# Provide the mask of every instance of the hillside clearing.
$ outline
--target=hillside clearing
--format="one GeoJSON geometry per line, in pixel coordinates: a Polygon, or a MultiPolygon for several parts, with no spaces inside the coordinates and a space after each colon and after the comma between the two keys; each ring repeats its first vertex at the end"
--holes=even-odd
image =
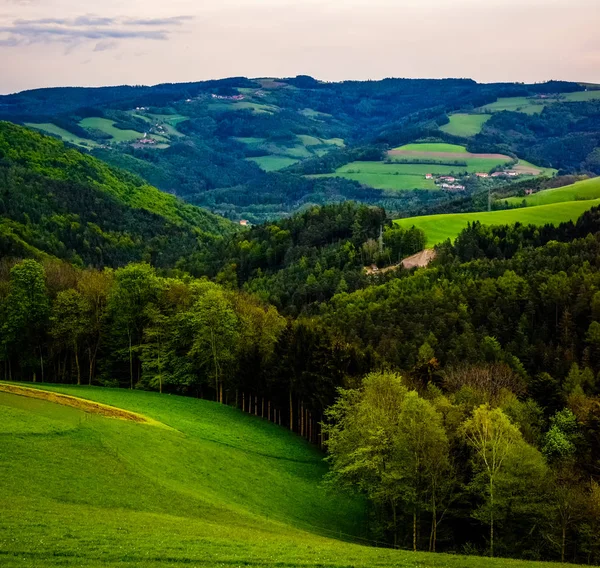
{"type": "Polygon", "coordinates": [[[0,392],[0,414],[3,426],[0,438],[2,489],[0,500],[3,512],[0,522],[0,553],[3,566],[84,566],[92,568],[111,566],[250,566],[407,567],[439,568],[512,567],[541,568],[547,564],[440,554],[414,553],[348,543],[336,539],[358,540],[363,512],[362,501],[324,490],[319,483],[326,470],[320,452],[287,430],[231,408],[206,401],[152,393],[88,387],[43,385],[43,389],[69,394],[145,414],[176,429],[151,428],[136,422],[115,420],[44,401],[0,392]]]}
{"type": "Polygon", "coordinates": [[[600,204],[600,199],[584,201],[574,201],[567,203],[556,203],[516,209],[486,212],[447,214],[416,217],[395,220],[394,222],[405,229],[415,226],[424,230],[427,238],[427,247],[431,247],[448,239],[453,239],[470,223],[478,221],[485,225],[500,225],[517,223],[539,225],[549,224],[556,225],[570,220],[574,221],[583,213],[589,209],[600,204]]]}
{"type": "Polygon", "coordinates": [[[481,114],[465,114],[458,113],[449,116],[450,122],[440,127],[440,130],[451,135],[463,137],[470,137],[474,136],[480,132],[483,126],[491,117],[491,115],[481,114]]]}

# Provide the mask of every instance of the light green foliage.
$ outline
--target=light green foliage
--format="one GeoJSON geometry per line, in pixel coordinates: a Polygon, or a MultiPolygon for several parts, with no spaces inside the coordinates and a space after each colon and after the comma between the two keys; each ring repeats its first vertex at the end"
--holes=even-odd
{"type": "Polygon", "coordinates": [[[393,221],[400,226],[407,228],[414,226],[423,230],[427,237],[427,246],[431,247],[442,242],[447,239],[453,240],[468,224],[478,221],[485,225],[496,225],[513,224],[517,222],[541,226],[547,224],[556,225],[570,220],[574,221],[583,213],[589,209],[600,204],[600,199],[594,200],[552,204],[518,209],[473,213],[446,214],[398,219],[393,221]]]}
{"type": "Polygon", "coordinates": [[[519,205],[524,204],[528,206],[533,206],[573,201],[596,200],[600,198],[600,177],[577,182],[567,186],[556,188],[543,190],[534,194],[523,197],[513,197],[503,200],[512,205],[519,205]]]}
{"type": "Polygon", "coordinates": [[[573,457],[576,451],[576,444],[581,441],[581,436],[576,417],[569,409],[565,408],[554,415],[550,420],[550,428],[544,437],[542,450],[545,456],[550,460],[565,460],[573,457]]]}
{"type": "Polygon", "coordinates": [[[481,131],[482,127],[491,117],[491,115],[481,114],[458,114],[449,115],[450,122],[440,127],[440,130],[447,133],[455,136],[468,137],[474,136],[481,131]]]}
{"type": "Polygon", "coordinates": [[[219,402],[223,402],[223,381],[231,370],[236,360],[235,353],[239,336],[239,322],[231,304],[222,291],[216,285],[207,286],[188,314],[190,325],[194,333],[194,337],[190,355],[198,361],[199,365],[213,381],[219,402]]]}

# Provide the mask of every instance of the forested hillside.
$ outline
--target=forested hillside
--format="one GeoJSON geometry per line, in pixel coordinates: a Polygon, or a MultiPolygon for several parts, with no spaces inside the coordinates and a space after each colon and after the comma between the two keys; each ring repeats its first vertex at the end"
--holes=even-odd
{"type": "Polygon", "coordinates": [[[40,258],[52,256],[68,260],[78,265],[117,266],[136,260],[146,260],[158,266],[169,267],[207,247],[218,237],[232,232],[233,224],[199,208],[184,203],[160,191],[127,172],[114,169],[96,159],[64,146],[61,142],[6,122],[0,122],[0,209],[1,221],[0,256],[34,256],[40,258]]]}

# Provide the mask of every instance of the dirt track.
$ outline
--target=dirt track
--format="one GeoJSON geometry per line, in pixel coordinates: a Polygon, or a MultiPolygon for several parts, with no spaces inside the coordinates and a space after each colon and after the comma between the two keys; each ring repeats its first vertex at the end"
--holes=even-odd
{"type": "Polygon", "coordinates": [[[407,269],[410,269],[416,267],[424,267],[428,265],[430,261],[435,258],[435,250],[431,249],[426,249],[409,257],[404,259],[401,264],[407,269]]]}
{"type": "Polygon", "coordinates": [[[430,152],[411,151],[403,150],[391,150],[387,153],[391,156],[399,156],[419,158],[445,158],[455,160],[470,158],[494,159],[510,161],[511,157],[500,154],[476,154],[465,152],[466,153],[430,152]]]}
{"type": "Polygon", "coordinates": [[[156,421],[139,414],[114,407],[68,395],[15,385],[0,383],[0,392],[4,392],[17,395],[44,400],[78,409],[88,413],[99,414],[106,417],[128,420],[141,423],[155,424],[161,424],[156,421]]]}

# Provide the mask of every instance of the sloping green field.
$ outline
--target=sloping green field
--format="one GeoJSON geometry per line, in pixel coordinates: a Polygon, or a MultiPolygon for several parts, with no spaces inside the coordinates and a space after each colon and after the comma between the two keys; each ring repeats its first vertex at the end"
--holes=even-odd
{"type": "Polygon", "coordinates": [[[471,222],[478,221],[486,225],[500,225],[517,223],[538,225],[551,224],[556,225],[570,220],[574,221],[585,211],[600,204],[600,199],[584,201],[573,201],[566,203],[554,203],[545,205],[498,211],[434,215],[399,219],[395,221],[399,226],[407,228],[415,226],[424,230],[427,238],[427,247],[431,247],[448,239],[453,239],[471,222]]]}
{"type": "Polygon", "coordinates": [[[519,205],[524,203],[528,206],[533,206],[572,201],[591,200],[600,198],[600,177],[582,181],[567,186],[551,189],[544,190],[534,194],[523,197],[515,197],[504,199],[508,204],[519,205]]]}
{"type": "Polygon", "coordinates": [[[467,149],[463,146],[445,143],[413,143],[409,144],[406,144],[400,147],[394,148],[394,150],[417,152],[434,152],[457,153],[467,153],[467,149]]]}
{"type": "Polygon", "coordinates": [[[561,94],[555,97],[550,97],[546,99],[533,98],[529,97],[518,97],[500,98],[496,101],[482,107],[477,110],[490,113],[505,111],[522,112],[528,114],[533,114],[540,113],[548,105],[559,102],[581,102],[595,100],[600,100],[600,91],[595,90],[577,92],[561,94]]]}
{"type": "Polygon", "coordinates": [[[50,123],[42,123],[38,124],[32,123],[26,123],[25,125],[40,131],[45,134],[51,134],[57,136],[66,142],[85,148],[93,148],[99,145],[93,140],[82,138],[54,124],[50,123]]]}
{"type": "Polygon", "coordinates": [[[414,553],[352,544],[339,540],[363,532],[364,506],[361,500],[326,491],[320,483],[326,470],[319,451],[283,428],[228,407],[201,400],[152,393],[98,388],[43,385],[44,389],[66,393],[137,412],[162,423],[146,424],[105,417],[46,401],[0,392],[0,564],[4,567],[22,566],[151,567],[167,566],[224,567],[250,566],[259,567],[417,567],[428,568],[523,567],[540,568],[546,564],[439,554],[414,553]]]}
{"type": "Polygon", "coordinates": [[[440,130],[447,133],[455,136],[468,137],[474,136],[480,132],[481,132],[482,127],[491,117],[491,115],[481,114],[463,114],[460,113],[449,116],[450,122],[440,127],[440,130]]]}

